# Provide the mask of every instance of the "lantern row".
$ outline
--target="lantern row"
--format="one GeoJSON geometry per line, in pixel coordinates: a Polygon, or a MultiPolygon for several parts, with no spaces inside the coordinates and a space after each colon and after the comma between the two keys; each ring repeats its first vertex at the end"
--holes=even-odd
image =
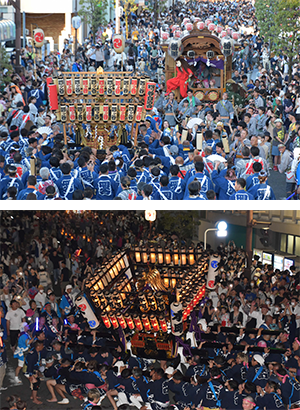
{"type": "Polygon", "coordinates": [[[195,264],[196,260],[200,259],[203,260],[203,255],[201,251],[196,250],[191,246],[187,251],[185,248],[169,250],[164,250],[161,248],[156,249],[154,248],[147,249],[145,248],[137,248],[134,249],[134,259],[136,263],[149,263],[160,265],[165,265],[182,266],[189,265],[191,266],[195,264]]]}
{"type": "MultiPolygon", "coordinates": [[[[240,37],[240,33],[234,31],[230,28],[224,29],[221,25],[216,25],[209,19],[205,20],[205,22],[201,21],[200,22],[200,18],[195,18],[194,25],[189,19],[183,23],[186,31],[191,32],[194,28],[195,23],[196,28],[201,31],[207,28],[211,33],[215,32],[222,38],[228,36],[232,37],[236,42],[240,37]]],[[[173,25],[171,29],[174,38],[178,38],[179,39],[185,35],[185,32],[181,30],[179,25],[173,25]]],[[[162,40],[166,41],[170,39],[170,33],[167,31],[161,31],[160,35],[162,40]]]]}
{"type": "Polygon", "coordinates": [[[157,318],[154,314],[149,316],[145,314],[142,315],[134,314],[132,316],[128,313],[123,314],[119,312],[117,313],[113,312],[108,314],[103,313],[101,317],[106,328],[112,328],[116,329],[120,327],[123,329],[127,328],[131,330],[135,330],[140,332],[143,331],[149,332],[152,331],[156,332],[160,331],[167,332],[168,330],[168,326],[166,321],[163,315],[159,315],[157,318]]]}
{"type": "Polygon", "coordinates": [[[97,104],[93,105],[87,104],[60,105],[61,121],[64,123],[69,121],[73,122],[77,120],[79,122],[90,122],[94,119],[94,122],[109,122],[107,121],[115,122],[119,121],[124,122],[126,121],[131,122],[140,122],[144,120],[145,114],[144,109],[149,110],[151,109],[152,101],[145,101],[144,106],[140,105],[136,106],[132,104],[127,105],[105,104],[97,104]]]}
{"type": "Polygon", "coordinates": [[[147,91],[147,86],[149,89],[149,84],[155,84],[145,78],[141,78],[139,79],[134,77],[121,79],[122,78],[105,77],[107,78],[99,77],[82,77],[74,77],[69,78],[60,77],[52,79],[54,84],[50,84],[51,87],[55,86],[59,96],[80,96],[82,95],[87,96],[91,95],[94,96],[98,95],[113,96],[138,96],[143,97],[147,91]]]}

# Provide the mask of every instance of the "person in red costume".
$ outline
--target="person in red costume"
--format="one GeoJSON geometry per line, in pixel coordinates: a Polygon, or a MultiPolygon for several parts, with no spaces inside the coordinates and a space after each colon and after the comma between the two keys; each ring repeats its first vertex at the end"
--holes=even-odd
{"type": "Polygon", "coordinates": [[[188,64],[185,60],[179,60],[179,58],[176,62],[176,66],[177,76],[174,78],[168,80],[167,83],[167,88],[166,95],[167,95],[172,91],[177,89],[178,88],[180,89],[180,93],[182,98],[186,98],[187,96],[187,88],[188,90],[187,80],[194,75],[188,64]]]}

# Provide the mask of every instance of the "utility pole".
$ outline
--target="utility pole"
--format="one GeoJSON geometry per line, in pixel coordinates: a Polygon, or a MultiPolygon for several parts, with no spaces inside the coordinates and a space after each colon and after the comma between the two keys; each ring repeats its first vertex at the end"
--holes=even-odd
{"type": "Polygon", "coordinates": [[[253,228],[253,210],[248,210],[247,213],[246,232],[246,244],[247,264],[247,268],[249,268],[251,267],[252,259],[252,248],[253,228]]]}
{"type": "Polygon", "coordinates": [[[21,0],[8,0],[8,3],[15,8],[15,15],[16,35],[16,43],[15,41],[16,47],[16,66],[15,68],[18,73],[22,68],[20,60],[21,54],[21,23],[22,19],[21,14],[21,0]]]}
{"type": "MultiPolygon", "coordinates": [[[[75,30],[75,51],[74,49],[75,61],[76,61],[77,56],[78,40],[77,35],[78,37],[78,31],[76,27],[75,30]]],[[[75,16],[77,16],[78,15],[77,0],[75,0],[75,16]]]]}

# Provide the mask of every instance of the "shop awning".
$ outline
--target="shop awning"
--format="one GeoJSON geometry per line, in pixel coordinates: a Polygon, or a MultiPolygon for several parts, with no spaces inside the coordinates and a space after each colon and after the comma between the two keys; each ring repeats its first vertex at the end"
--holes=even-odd
{"type": "Polygon", "coordinates": [[[15,23],[11,20],[0,20],[0,41],[2,41],[15,40],[16,36],[16,30],[15,23]]]}

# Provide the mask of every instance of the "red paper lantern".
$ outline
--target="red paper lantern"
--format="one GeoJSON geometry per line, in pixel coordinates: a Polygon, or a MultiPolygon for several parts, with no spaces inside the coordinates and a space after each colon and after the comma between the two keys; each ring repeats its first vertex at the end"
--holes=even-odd
{"type": "Polygon", "coordinates": [[[133,330],[135,326],[134,327],[134,323],[130,315],[129,314],[125,314],[124,317],[126,321],[127,325],[129,329],[133,330]]]}
{"type": "Polygon", "coordinates": [[[232,33],[232,37],[234,40],[238,40],[240,36],[239,32],[234,32],[232,33]]]}
{"type": "Polygon", "coordinates": [[[151,325],[147,315],[143,314],[145,315],[142,315],[142,321],[144,328],[146,331],[150,331],[151,329],[151,325]]]}
{"type": "Polygon", "coordinates": [[[103,322],[106,327],[106,328],[110,328],[111,326],[110,320],[109,319],[107,315],[103,315],[101,316],[103,321],[103,322]]]}
{"type": "Polygon", "coordinates": [[[193,24],[189,22],[187,23],[186,23],[185,27],[187,31],[192,31],[193,27],[193,24]]]}
{"type": "Polygon", "coordinates": [[[34,43],[35,47],[40,48],[43,46],[45,38],[44,31],[42,29],[38,28],[33,31],[33,35],[34,43]]]}
{"type": "Polygon", "coordinates": [[[207,26],[211,23],[213,22],[209,19],[206,19],[205,22],[206,27],[207,26]]]}
{"type": "Polygon", "coordinates": [[[135,326],[139,331],[143,330],[143,326],[141,321],[138,315],[136,313],[133,317],[134,322],[135,326]]]}
{"type": "Polygon", "coordinates": [[[172,27],[172,31],[173,33],[178,29],[180,28],[179,25],[173,25],[172,27]]]}
{"type": "Polygon", "coordinates": [[[223,28],[222,27],[218,25],[216,29],[217,33],[221,34],[220,33],[222,32],[223,28]]]}
{"type": "Polygon", "coordinates": [[[123,35],[117,34],[116,34],[113,39],[113,45],[114,51],[118,54],[120,54],[124,51],[125,47],[125,37],[123,35]]]}
{"type": "Polygon", "coordinates": [[[150,318],[151,325],[154,331],[159,331],[160,327],[159,329],[159,325],[157,319],[154,315],[151,315],[150,318]]]}
{"type": "Polygon", "coordinates": [[[55,84],[51,84],[47,86],[49,87],[48,88],[49,100],[51,110],[57,110],[58,108],[58,100],[57,91],[57,87],[55,84]]]}
{"type": "Polygon", "coordinates": [[[190,22],[190,19],[188,18],[184,18],[183,21],[184,26],[186,23],[190,22]]]}
{"type": "Polygon", "coordinates": [[[214,23],[210,23],[208,26],[209,31],[214,31],[215,29],[215,24],[214,23]]]}
{"type": "Polygon", "coordinates": [[[201,22],[197,22],[197,27],[199,30],[203,30],[205,27],[205,23],[200,21],[201,22]]]}
{"type": "Polygon", "coordinates": [[[112,326],[113,324],[114,329],[117,329],[119,326],[118,320],[117,320],[115,315],[112,313],[109,314],[109,319],[110,319],[112,326]]]}
{"type": "Polygon", "coordinates": [[[166,41],[167,40],[169,39],[169,33],[167,32],[162,32],[161,34],[161,38],[166,41]]]}
{"type": "Polygon", "coordinates": [[[223,38],[226,37],[227,33],[227,31],[223,30],[221,33],[221,37],[223,38]]]}

